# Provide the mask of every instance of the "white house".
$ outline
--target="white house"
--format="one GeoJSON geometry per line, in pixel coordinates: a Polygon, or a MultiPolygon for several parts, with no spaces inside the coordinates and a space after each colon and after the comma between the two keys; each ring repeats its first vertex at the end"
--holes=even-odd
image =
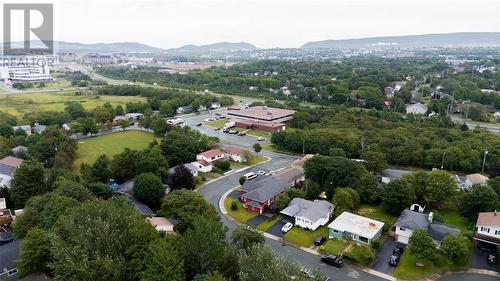
{"type": "Polygon", "coordinates": [[[311,201],[300,198],[294,198],[287,207],[279,213],[295,218],[295,225],[299,226],[303,228],[309,229],[314,231],[320,226],[326,225],[330,219],[334,209],[334,205],[324,200],[319,200],[311,201]]]}
{"type": "Polygon", "coordinates": [[[426,113],[428,109],[427,105],[420,103],[414,103],[416,104],[407,105],[406,108],[406,113],[409,114],[426,114],[426,113]]]}
{"type": "Polygon", "coordinates": [[[0,187],[3,186],[10,187],[10,183],[16,171],[21,165],[24,161],[22,159],[10,156],[8,156],[0,160],[0,187]]]}
{"type": "Polygon", "coordinates": [[[212,171],[213,167],[211,163],[204,160],[198,160],[194,162],[189,163],[192,165],[197,168],[199,172],[207,173],[208,172],[212,171]]]}
{"type": "MultiPolygon", "coordinates": [[[[194,177],[198,176],[198,169],[197,165],[195,165],[191,163],[187,163],[185,164],[181,164],[189,170],[194,177]]],[[[169,174],[171,174],[175,173],[175,170],[177,166],[173,167],[168,170],[169,174]]]]}
{"type": "Polygon", "coordinates": [[[196,156],[196,160],[203,160],[210,163],[224,158],[224,153],[221,149],[217,148],[215,149],[214,149],[200,153],[196,156]]]}
{"type": "Polygon", "coordinates": [[[451,234],[458,235],[460,232],[460,230],[454,227],[441,223],[433,222],[433,213],[431,212],[427,214],[410,210],[405,208],[395,223],[394,227],[395,229],[395,239],[396,241],[404,244],[408,244],[410,238],[415,230],[427,230],[429,234],[433,239],[438,246],[439,246],[441,242],[446,236],[451,234]]]}
{"type": "Polygon", "coordinates": [[[465,187],[465,188],[469,189],[474,185],[485,185],[489,179],[489,178],[480,174],[476,173],[474,174],[470,174],[466,176],[465,187]]]}
{"type": "Polygon", "coordinates": [[[480,242],[491,244],[496,246],[500,246],[500,213],[495,212],[485,212],[479,213],[478,218],[476,224],[476,231],[474,234],[474,240],[480,242]]]}
{"type": "Polygon", "coordinates": [[[244,158],[244,150],[240,148],[233,146],[226,146],[224,149],[225,155],[226,157],[235,162],[243,162],[247,159],[244,158]]]}
{"type": "Polygon", "coordinates": [[[14,132],[18,130],[19,129],[23,130],[25,132],[27,136],[30,136],[32,134],[32,130],[30,125],[22,125],[20,126],[14,126],[12,127],[14,132]]]}
{"type": "Polygon", "coordinates": [[[347,212],[343,212],[341,215],[336,218],[333,222],[328,225],[329,231],[329,238],[335,238],[341,240],[347,239],[351,239],[359,244],[371,244],[371,242],[377,239],[381,236],[384,223],[379,221],[368,218],[347,212]]]}

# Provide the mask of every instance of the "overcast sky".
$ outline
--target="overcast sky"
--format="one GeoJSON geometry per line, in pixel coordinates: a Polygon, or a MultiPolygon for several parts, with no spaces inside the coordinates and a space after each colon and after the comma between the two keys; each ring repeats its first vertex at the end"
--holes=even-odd
{"type": "MultiPolygon", "coordinates": [[[[299,47],[309,41],[368,37],[377,36],[479,31],[500,31],[500,0],[477,0],[463,1],[441,0],[398,0],[388,1],[366,0],[318,0],[171,0],[54,0],[56,40],[87,43],[132,41],[139,42],[162,48],[178,47],[185,44],[205,44],[223,41],[238,42],[245,41],[260,47],[299,47]]],[[[41,1],[31,0],[30,2],[52,2],[49,0],[41,1]]]]}

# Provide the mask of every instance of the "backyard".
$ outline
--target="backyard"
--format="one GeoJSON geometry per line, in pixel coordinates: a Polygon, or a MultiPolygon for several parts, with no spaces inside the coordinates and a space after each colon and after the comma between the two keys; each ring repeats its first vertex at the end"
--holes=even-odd
{"type": "Polygon", "coordinates": [[[385,211],[381,206],[366,205],[362,205],[357,209],[356,214],[370,218],[376,220],[384,222],[387,227],[391,227],[395,222],[397,218],[397,217],[385,211]]]}
{"type": "Polygon", "coordinates": [[[102,154],[105,154],[110,157],[120,153],[126,148],[141,150],[147,148],[150,142],[156,139],[154,135],[146,132],[136,131],[126,131],[88,138],[79,140],[77,154],[77,158],[74,164],[74,169],[79,170],[81,163],[93,163],[98,156],[102,154]]]}
{"type": "Polygon", "coordinates": [[[409,253],[409,251],[405,251],[402,256],[399,264],[394,272],[394,276],[406,280],[415,280],[424,278],[435,273],[443,271],[452,269],[453,265],[448,262],[447,259],[442,256],[437,256],[435,263],[428,260],[424,260],[424,266],[420,267],[416,265],[417,258],[409,253]]]}
{"type": "Polygon", "coordinates": [[[100,96],[88,94],[86,95],[77,95],[72,91],[59,91],[61,92],[41,93],[32,93],[8,95],[0,96],[0,107],[3,111],[18,117],[22,117],[25,113],[51,110],[56,111],[63,111],[66,102],[73,101],[80,102],[85,109],[89,110],[94,108],[99,105],[109,102],[114,106],[120,104],[124,107],[126,103],[133,102],[145,101],[145,99],[141,97],[121,96],[100,96]]]}

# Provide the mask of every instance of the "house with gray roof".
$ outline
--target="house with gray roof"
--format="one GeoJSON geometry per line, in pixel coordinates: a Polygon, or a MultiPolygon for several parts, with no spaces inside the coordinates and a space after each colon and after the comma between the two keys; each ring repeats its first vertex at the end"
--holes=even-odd
{"type": "Polygon", "coordinates": [[[262,179],[258,180],[260,176],[254,180],[249,180],[244,183],[240,190],[240,198],[243,202],[244,207],[253,212],[261,214],[266,210],[274,210],[273,206],[279,196],[287,192],[292,185],[289,182],[281,180],[273,176],[266,177],[262,179]]]}
{"type": "Polygon", "coordinates": [[[16,280],[19,278],[18,273],[16,262],[19,256],[20,252],[20,244],[21,244],[19,240],[15,240],[6,244],[0,245],[0,280],[16,280]]]}
{"type": "Polygon", "coordinates": [[[433,222],[433,213],[431,212],[427,214],[410,210],[405,208],[395,223],[395,237],[396,241],[401,243],[408,244],[411,236],[415,230],[426,230],[433,239],[438,246],[446,236],[451,234],[456,235],[461,234],[459,229],[449,225],[436,222],[433,222]]]}
{"type": "Polygon", "coordinates": [[[334,205],[327,201],[323,200],[317,200],[311,201],[300,198],[294,198],[285,209],[284,209],[279,213],[295,218],[295,224],[303,228],[309,229],[314,231],[320,226],[326,225],[330,219],[334,209],[334,205]]]}
{"type": "Polygon", "coordinates": [[[14,126],[12,127],[14,132],[18,131],[16,130],[21,130],[25,132],[27,136],[30,136],[32,134],[32,130],[30,125],[22,125],[20,126],[14,126]]]}

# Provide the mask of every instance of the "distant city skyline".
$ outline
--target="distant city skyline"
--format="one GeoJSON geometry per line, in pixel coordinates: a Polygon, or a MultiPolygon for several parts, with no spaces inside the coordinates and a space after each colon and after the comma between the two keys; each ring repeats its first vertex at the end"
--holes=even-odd
{"type": "MultiPolygon", "coordinates": [[[[55,40],[71,42],[90,43],[138,42],[161,48],[173,48],[188,44],[202,45],[219,42],[248,42],[260,48],[286,47],[299,47],[309,41],[423,34],[461,32],[500,32],[500,1],[492,0],[467,1],[435,0],[364,1],[324,0],[303,1],[295,0],[152,0],[108,0],[104,1],[92,0],[54,0],[55,40]]],[[[31,0],[30,2],[51,2],[31,0]]]]}

